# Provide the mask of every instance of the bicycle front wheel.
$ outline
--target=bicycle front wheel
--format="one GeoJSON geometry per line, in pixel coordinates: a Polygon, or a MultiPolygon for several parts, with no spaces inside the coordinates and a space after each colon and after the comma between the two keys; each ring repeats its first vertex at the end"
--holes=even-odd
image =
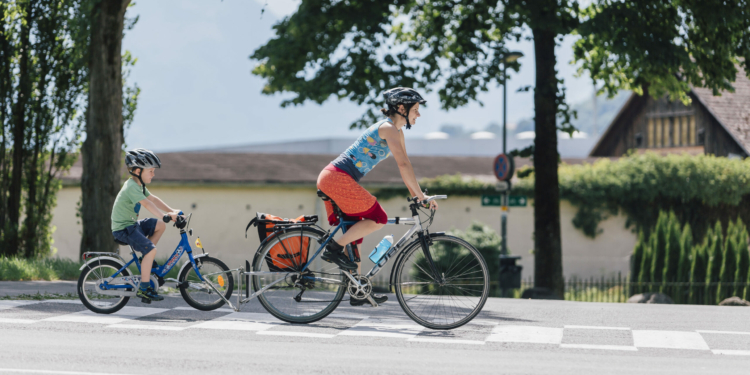
{"type": "Polygon", "coordinates": [[[221,260],[208,256],[198,258],[194,259],[205,282],[201,280],[191,262],[184,268],[178,277],[180,288],[180,292],[184,300],[191,306],[199,310],[206,311],[211,311],[217,309],[225,304],[224,300],[217,294],[215,290],[206,284],[210,282],[227,300],[230,298],[234,288],[234,283],[233,276],[229,269],[221,260]]]}
{"type": "Polygon", "coordinates": [[[265,291],[258,296],[259,301],[269,313],[281,320],[292,323],[310,323],[321,319],[329,314],[338,306],[346,291],[345,277],[336,265],[322,261],[319,257],[313,260],[303,272],[305,264],[309,258],[313,257],[324,236],[324,232],[313,228],[304,227],[291,229],[273,234],[261,247],[256,254],[253,263],[253,272],[273,272],[274,274],[252,276],[253,290],[257,292],[267,287],[265,291]]]}
{"type": "Polygon", "coordinates": [[[458,237],[439,234],[433,234],[427,240],[428,252],[424,251],[420,240],[415,241],[405,247],[404,254],[397,267],[395,277],[395,292],[398,300],[406,314],[419,324],[432,329],[454,329],[471,321],[482,309],[488,297],[490,285],[488,268],[484,259],[479,251],[471,245],[458,237]]]}

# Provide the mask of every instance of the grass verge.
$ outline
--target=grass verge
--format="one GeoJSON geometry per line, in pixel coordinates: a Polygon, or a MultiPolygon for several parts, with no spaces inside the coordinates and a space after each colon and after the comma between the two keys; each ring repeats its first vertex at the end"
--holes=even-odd
{"type": "Polygon", "coordinates": [[[38,292],[35,294],[21,294],[13,296],[0,296],[0,300],[52,300],[56,299],[73,300],[79,299],[78,298],[77,294],[71,293],[60,294],[56,293],[43,293],[38,292]]]}
{"type": "Polygon", "coordinates": [[[77,280],[81,263],[72,260],[56,258],[34,259],[0,257],[0,281],[19,281],[42,280],[48,281],[61,280],[77,280]]]}

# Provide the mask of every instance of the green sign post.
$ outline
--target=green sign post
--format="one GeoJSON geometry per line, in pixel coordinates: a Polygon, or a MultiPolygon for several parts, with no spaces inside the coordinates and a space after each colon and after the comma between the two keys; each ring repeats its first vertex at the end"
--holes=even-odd
{"type": "MultiPolygon", "coordinates": [[[[481,195],[481,206],[502,206],[502,195],[481,195]]],[[[510,195],[508,198],[508,207],[527,207],[527,197],[522,195],[510,195]]]]}

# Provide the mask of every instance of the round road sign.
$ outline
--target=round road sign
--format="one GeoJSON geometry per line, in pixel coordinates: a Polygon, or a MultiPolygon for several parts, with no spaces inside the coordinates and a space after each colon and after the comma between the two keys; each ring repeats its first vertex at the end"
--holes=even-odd
{"type": "Polygon", "coordinates": [[[493,173],[499,181],[509,181],[512,177],[514,173],[514,165],[513,158],[505,154],[500,154],[495,158],[493,166],[493,173]]]}

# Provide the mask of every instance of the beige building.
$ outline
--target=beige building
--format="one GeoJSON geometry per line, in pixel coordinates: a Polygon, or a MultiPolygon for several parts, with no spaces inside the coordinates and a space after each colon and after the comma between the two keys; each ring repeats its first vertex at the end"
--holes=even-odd
{"type": "MultiPolygon", "coordinates": [[[[245,238],[244,231],[247,224],[259,211],[285,217],[295,217],[305,214],[318,214],[322,220],[325,216],[322,202],[316,195],[315,183],[318,172],[334,157],[325,155],[218,154],[195,153],[160,154],[163,164],[148,189],[171,206],[193,214],[190,225],[209,253],[223,260],[232,268],[244,265],[245,260],[251,260],[259,244],[257,233],[252,227],[245,238]]],[[[625,217],[610,217],[599,225],[604,231],[593,240],[573,227],[571,220],[578,209],[563,200],[561,208],[564,272],[566,276],[596,277],[628,272],[629,258],[636,240],[635,235],[625,228],[625,217]]],[[[77,164],[65,179],[66,186],[58,193],[58,204],[54,212],[54,244],[60,257],[78,258],[81,229],[76,213],[81,191],[79,186],[81,167],[77,164]]],[[[431,231],[465,229],[473,221],[479,221],[500,231],[500,207],[482,207],[479,197],[449,196],[448,200],[442,201],[431,231]]],[[[458,173],[488,180],[492,158],[478,157],[411,157],[418,178],[458,173]]],[[[533,205],[530,200],[528,206],[510,208],[508,227],[508,243],[511,253],[522,256],[523,278],[533,276],[533,205]]],[[[362,180],[363,185],[373,190],[378,187],[402,184],[395,162],[389,157],[362,180]]],[[[363,268],[369,269],[372,265],[367,256],[385,234],[392,234],[398,238],[407,230],[405,226],[388,226],[367,238],[361,247],[363,268]]],[[[170,226],[159,244],[157,258],[165,257],[173,251],[179,240],[178,231],[170,226]]],[[[395,198],[380,202],[390,217],[408,216],[406,199],[395,198]]],[[[142,218],[150,216],[147,210],[142,210],[142,218]]],[[[387,277],[389,272],[381,272],[378,277],[387,277]]],[[[130,253],[123,248],[120,253],[125,256],[130,253]]],[[[329,228],[323,219],[322,228],[329,228]]],[[[570,163],[581,161],[565,160],[570,163]]]]}

